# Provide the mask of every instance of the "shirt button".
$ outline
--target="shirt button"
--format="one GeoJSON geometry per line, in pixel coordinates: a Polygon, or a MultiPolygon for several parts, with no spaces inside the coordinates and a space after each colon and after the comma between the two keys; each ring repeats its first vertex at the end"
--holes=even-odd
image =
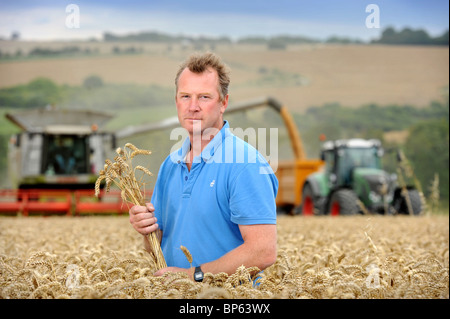
{"type": "Polygon", "coordinates": [[[185,176],[185,181],[189,180],[188,179],[188,176],[185,176]]]}

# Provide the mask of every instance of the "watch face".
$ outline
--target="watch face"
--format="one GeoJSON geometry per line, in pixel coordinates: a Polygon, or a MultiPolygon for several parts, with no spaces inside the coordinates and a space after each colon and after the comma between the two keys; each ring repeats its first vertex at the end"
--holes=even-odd
{"type": "Polygon", "coordinates": [[[198,282],[204,281],[203,280],[203,273],[200,267],[196,267],[194,274],[194,280],[198,282]]]}

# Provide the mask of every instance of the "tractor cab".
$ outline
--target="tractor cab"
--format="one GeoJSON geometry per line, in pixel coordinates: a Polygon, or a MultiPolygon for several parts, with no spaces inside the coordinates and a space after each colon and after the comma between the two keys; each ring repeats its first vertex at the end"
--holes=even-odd
{"type": "Polygon", "coordinates": [[[379,140],[373,140],[352,139],[346,140],[329,141],[324,143],[321,154],[321,158],[325,161],[326,168],[325,168],[333,187],[350,186],[355,182],[355,175],[369,173],[374,173],[382,170],[382,166],[381,159],[384,153],[379,140]]]}

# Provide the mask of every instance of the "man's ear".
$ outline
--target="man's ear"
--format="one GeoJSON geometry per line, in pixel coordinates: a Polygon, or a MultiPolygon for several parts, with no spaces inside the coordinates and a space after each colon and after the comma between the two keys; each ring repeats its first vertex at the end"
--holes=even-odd
{"type": "Polygon", "coordinates": [[[229,95],[228,93],[223,99],[221,102],[221,113],[222,115],[225,111],[228,105],[228,101],[229,95]]]}

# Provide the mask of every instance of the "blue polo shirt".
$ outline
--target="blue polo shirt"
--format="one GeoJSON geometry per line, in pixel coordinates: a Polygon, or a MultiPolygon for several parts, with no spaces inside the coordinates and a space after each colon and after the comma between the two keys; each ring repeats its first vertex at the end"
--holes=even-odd
{"type": "Polygon", "coordinates": [[[151,200],[154,206],[159,227],[163,232],[161,246],[167,265],[186,268],[191,267],[180,248],[181,245],[188,248],[193,258],[192,266],[197,266],[217,259],[243,243],[239,225],[265,224],[276,224],[276,210],[275,199],[278,188],[278,180],[267,162],[256,149],[230,132],[229,125],[226,120],[223,128],[219,131],[204,149],[200,156],[194,158],[190,172],[185,163],[186,155],[190,148],[190,138],[186,139],[181,148],[168,156],[161,166],[151,200]]]}

